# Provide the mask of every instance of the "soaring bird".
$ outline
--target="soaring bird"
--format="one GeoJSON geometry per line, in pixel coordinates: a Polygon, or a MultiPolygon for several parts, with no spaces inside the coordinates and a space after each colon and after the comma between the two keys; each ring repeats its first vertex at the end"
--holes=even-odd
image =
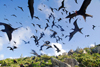
{"type": "Polygon", "coordinates": [[[18,6],[18,8],[19,8],[23,11],[24,11],[22,7],[18,6]]]}
{"type": "Polygon", "coordinates": [[[30,12],[32,20],[33,18],[34,14],[34,10],[33,3],[34,5],[34,0],[28,0],[28,5],[30,12]]]}
{"type": "Polygon", "coordinates": [[[64,8],[65,10],[64,3],[65,0],[63,0],[62,3],[62,5],[58,8],[58,12],[61,8],[64,8]]]}
{"type": "Polygon", "coordinates": [[[77,3],[77,0],[74,1],[77,3]]]}
{"type": "Polygon", "coordinates": [[[32,53],[30,54],[33,54],[39,57],[41,57],[41,56],[37,54],[35,50],[32,49],[32,53]]]}
{"type": "Polygon", "coordinates": [[[86,14],[86,9],[90,3],[92,1],[90,0],[84,0],[84,1],[80,9],[78,10],[80,11],[75,11],[75,13],[69,15],[65,18],[72,18],[78,15],[82,15],[85,21],[86,21],[86,17],[89,16],[90,17],[94,17],[92,15],[86,14]]]}
{"type": "Polygon", "coordinates": [[[13,51],[13,48],[9,46],[6,48],[11,48],[9,49],[13,51]]]}
{"type": "Polygon", "coordinates": [[[49,27],[48,23],[46,23],[46,26],[44,30],[45,30],[49,27]]]}
{"type": "Polygon", "coordinates": [[[70,33],[69,38],[70,36],[69,41],[70,41],[75,33],[77,32],[81,32],[80,33],[83,34],[81,31],[82,29],[83,28],[79,28],[76,22],[77,22],[77,19],[76,19],[73,24],[74,24],[75,28],[71,30],[75,30],[74,31],[70,33]]]}
{"type": "Polygon", "coordinates": [[[5,23],[0,22],[0,25],[4,25],[5,29],[0,30],[3,32],[6,32],[10,42],[12,38],[12,33],[13,31],[18,29],[19,28],[21,27],[15,28],[13,28],[9,25],[5,23]]]}
{"type": "Polygon", "coordinates": [[[95,30],[93,29],[97,26],[93,25],[91,26],[93,26],[92,29],[95,30]]]}
{"type": "Polygon", "coordinates": [[[55,51],[59,52],[62,51],[55,45],[54,46],[57,50],[55,51]]]}

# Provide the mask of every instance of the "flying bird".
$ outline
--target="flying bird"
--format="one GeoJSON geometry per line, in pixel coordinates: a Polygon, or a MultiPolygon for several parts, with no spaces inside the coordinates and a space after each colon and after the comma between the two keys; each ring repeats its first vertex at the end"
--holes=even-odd
{"type": "Polygon", "coordinates": [[[77,32],[81,32],[80,33],[83,34],[81,31],[82,29],[83,28],[79,28],[77,24],[77,19],[76,19],[73,24],[75,27],[75,28],[71,30],[75,30],[74,31],[70,33],[69,38],[70,36],[69,41],[70,41],[75,33],[77,32]]]}
{"type": "Polygon", "coordinates": [[[19,8],[23,11],[24,11],[22,7],[18,6],[18,8],[19,8]]]}
{"type": "Polygon", "coordinates": [[[63,8],[65,9],[64,5],[64,1],[66,0],[63,0],[62,3],[62,4],[58,9],[58,11],[63,8]]]}
{"type": "Polygon", "coordinates": [[[45,30],[49,27],[48,23],[46,23],[46,26],[44,30],[45,30]]]}
{"type": "Polygon", "coordinates": [[[41,57],[41,56],[37,54],[35,50],[32,49],[32,53],[30,54],[33,54],[39,57],[41,57]]]}
{"type": "Polygon", "coordinates": [[[55,51],[59,52],[62,51],[55,45],[54,46],[57,50],[55,51]]]}
{"type": "Polygon", "coordinates": [[[25,44],[29,44],[31,42],[29,41],[26,42],[24,39],[23,41],[25,44]]]}
{"type": "Polygon", "coordinates": [[[77,0],[75,0],[75,1],[78,5],[77,0]]]}
{"type": "Polygon", "coordinates": [[[34,14],[34,10],[33,3],[34,5],[34,0],[28,0],[28,5],[30,12],[32,20],[33,18],[34,14]]]}
{"type": "Polygon", "coordinates": [[[14,14],[10,15],[16,17],[18,17],[14,14]]]}
{"type": "Polygon", "coordinates": [[[6,32],[10,42],[12,38],[12,33],[13,31],[18,29],[19,28],[21,27],[15,28],[13,28],[9,25],[5,23],[0,22],[0,25],[4,25],[5,29],[0,30],[3,32],[6,32]]]}
{"type": "Polygon", "coordinates": [[[89,16],[90,17],[94,17],[92,15],[86,14],[86,9],[90,3],[92,1],[90,0],[84,0],[84,1],[81,7],[78,11],[75,11],[75,13],[69,15],[65,18],[72,18],[78,15],[82,15],[85,21],[86,21],[86,17],[89,16]]]}
{"type": "Polygon", "coordinates": [[[35,18],[39,20],[40,20],[39,17],[35,16],[32,16],[35,18]]]}
{"type": "Polygon", "coordinates": [[[97,26],[93,25],[91,26],[93,26],[92,29],[95,30],[93,29],[97,26]]]}

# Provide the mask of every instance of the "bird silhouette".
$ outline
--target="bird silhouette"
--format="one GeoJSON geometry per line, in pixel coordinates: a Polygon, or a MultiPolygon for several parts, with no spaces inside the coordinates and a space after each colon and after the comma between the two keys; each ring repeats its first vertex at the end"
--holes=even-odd
{"type": "Polygon", "coordinates": [[[25,40],[21,40],[26,44],[29,44],[31,42],[29,41],[26,42],[25,40]]]}
{"type": "Polygon", "coordinates": [[[59,52],[62,51],[55,45],[54,46],[57,50],[55,51],[59,52]]]}
{"type": "Polygon", "coordinates": [[[32,20],[33,18],[34,14],[34,10],[33,3],[34,5],[34,0],[28,0],[28,5],[30,12],[32,20]]]}
{"type": "Polygon", "coordinates": [[[18,6],[18,8],[19,8],[23,11],[24,11],[22,7],[18,6]]]}
{"type": "Polygon", "coordinates": [[[12,61],[15,63],[17,63],[17,61],[15,60],[12,61]]]}
{"type": "Polygon", "coordinates": [[[39,17],[35,16],[32,16],[35,18],[39,20],[40,20],[39,17]]]}
{"type": "Polygon", "coordinates": [[[95,30],[93,29],[97,26],[93,25],[91,26],[93,26],[92,29],[95,30]]]}
{"type": "Polygon", "coordinates": [[[90,3],[92,1],[90,0],[84,0],[84,1],[81,7],[78,11],[75,11],[75,13],[73,13],[67,16],[66,18],[72,18],[78,15],[82,15],[85,21],[86,21],[86,17],[89,16],[90,17],[94,17],[92,15],[86,14],[86,9],[90,3]]]}
{"type": "Polygon", "coordinates": [[[37,56],[37,57],[41,57],[41,56],[37,54],[35,50],[31,49],[32,51],[31,55],[32,54],[33,54],[37,56]]]}
{"type": "Polygon", "coordinates": [[[78,5],[77,0],[75,0],[75,1],[78,5]]]}
{"type": "Polygon", "coordinates": [[[11,48],[9,49],[13,51],[13,48],[9,46],[6,48],[11,48]]]}
{"type": "Polygon", "coordinates": [[[73,24],[75,27],[75,28],[71,30],[75,30],[74,31],[70,33],[69,38],[69,42],[71,40],[73,36],[76,32],[80,32],[82,34],[84,34],[80,31],[83,29],[81,28],[79,28],[77,24],[77,19],[76,19],[73,24]]]}
{"type": "Polygon", "coordinates": [[[13,28],[9,25],[5,23],[0,22],[0,25],[4,25],[5,29],[0,30],[3,32],[6,32],[10,42],[12,38],[12,33],[13,31],[18,29],[19,28],[21,27],[15,28],[13,28]]]}
{"type": "Polygon", "coordinates": [[[51,32],[52,30],[53,34],[49,36],[52,38],[52,37],[55,38],[56,38],[57,32],[53,30],[50,29],[51,32]]]}
{"type": "Polygon", "coordinates": [[[46,23],[46,26],[44,30],[45,30],[49,27],[48,23],[46,23]]]}
{"type": "Polygon", "coordinates": [[[18,17],[14,14],[10,15],[16,17],[18,17]]]}
{"type": "Polygon", "coordinates": [[[61,5],[58,9],[58,11],[63,8],[65,9],[64,5],[64,1],[66,0],[63,0],[61,5]]]}
{"type": "Polygon", "coordinates": [[[40,36],[38,40],[38,41],[44,36],[45,36],[44,32],[42,32],[41,34],[40,32],[40,36]]]}
{"type": "Polygon", "coordinates": [[[42,25],[36,24],[38,27],[42,29],[41,26],[42,25]]]}

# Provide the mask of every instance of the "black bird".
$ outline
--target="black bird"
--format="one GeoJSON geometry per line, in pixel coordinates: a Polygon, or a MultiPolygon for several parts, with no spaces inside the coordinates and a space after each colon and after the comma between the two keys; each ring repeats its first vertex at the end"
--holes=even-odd
{"type": "Polygon", "coordinates": [[[14,14],[10,15],[16,17],[18,17],[14,14]]]}
{"type": "Polygon", "coordinates": [[[76,22],[77,22],[77,19],[76,19],[73,24],[75,27],[75,28],[71,30],[75,30],[74,31],[70,33],[69,38],[70,36],[69,41],[70,41],[75,33],[77,32],[81,32],[79,33],[84,34],[80,31],[84,28],[79,28],[76,22]]]}
{"type": "Polygon", "coordinates": [[[62,18],[60,18],[59,17],[58,22],[62,20],[62,18]]]}
{"type": "Polygon", "coordinates": [[[47,20],[46,18],[47,22],[49,22],[50,23],[48,18],[47,20]]]}
{"type": "Polygon", "coordinates": [[[33,35],[33,36],[30,37],[35,39],[34,40],[34,41],[37,46],[39,44],[38,39],[38,37],[33,35]]]}
{"type": "Polygon", "coordinates": [[[48,23],[46,23],[46,26],[44,30],[45,30],[49,27],[48,23]]]}
{"type": "Polygon", "coordinates": [[[17,47],[15,46],[13,46],[13,49],[17,49],[17,47]]]}
{"type": "Polygon", "coordinates": [[[59,52],[62,51],[55,45],[54,46],[57,50],[55,51],[59,52]]]}
{"type": "Polygon", "coordinates": [[[47,46],[46,50],[47,49],[52,48],[52,46],[48,44],[50,44],[50,41],[45,41],[45,42],[40,48],[41,51],[42,49],[42,47],[47,46]]]}
{"type": "Polygon", "coordinates": [[[25,44],[29,44],[30,42],[31,41],[25,42],[27,41],[23,40],[25,44]]]}
{"type": "Polygon", "coordinates": [[[93,29],[97,26],[93,25],[91,26],[93,26],[92,29],[95,30],[93,29]]]}
{"type": "Polygon", "coordinates": [[[6,48],[11,48],[9,49],[13,51],[13,48],[9,46],[6,48]]]}
{"type": "Polygon", "coordinates": [[[28,0],[28,5],[30,12],[32,20],[33,18],[34,14],[34,10],[33,3],[34,5],[34,0],[28,0]]]}
{"type": "Polygon", "coordinates": [[[65,9],[64,5],[64,1],[66,0],[63,0],[62,3],[62,4],[58,9],[58,11],[63,8],[65,9]]]}
{"type": "Polygon", "coordinates": [[[17,63],[17,61],[15,60],[12,61],[15,63],[17,63]]]}
{"type": "Polygon", "coordinates": [[[65,18],[72,18],[78,15],[82,15],[85,21],[86,21],[86,17],[89,16],[90,17],[94,17],[92,15],[86,14],[86,9],[90,3],[92,1],[90,0],[84,0],[84,1],[81,7],[78,11],[75,11],[75,13],[69,15],[65,18]]]}
{"type": "Polygon", "coordinates": [[[50,7],[51,11],[54,12],[52,7],[50,7]]]}
{"type": "Polygon", "coordinates": [[[38,41],[44,36],[45,36],[44,32],[42,32],[41,34],[40,32],[40,36],[38,40],[38,41]]]}
{"type": "Polygon", "coordinates": [[[33,54],[37,56],[37,57],[41,57],[41,56],[37,54],[35,50],[32,49],[32,53],[30,54],[33,54]]]}
{"type": "Polygon", "coordinates": [[[42,25],[36,24],[38,27],[42,29],[41,26],[42,25]]]}
{"type": "Polygon", "coordinates": [[[35,24],[32,23],[32,24],[35,28],[35,24]]]}
{"type": "Polygon", "coordinates": [[[77,0],[75,0],[75,1],[78,5],[77,0]]]}
{"type": "Polygon", "coordinates": [[[62,26],[58,24],[58,26],[59,26],[61,31],[65,31],[62,27],[62,26]]]}
{"type": "Polygon", "coordinates": [[[23,11],[24,11],[22,7],[18,6],[18,8],[19,8],[23,11]]]}
{"type": "Polygon", "coordinates": [[[18,29],[19,28],[21,27],[15,28],[13,28],[9,25],[5,23],[0,22],[0,25],[4,25],[5,29],[0,30],[3,32],[6,32],[10,42],[12,38],[12,33],[13,31],[18,29]]]}
{"type": "Polygon", "coordinates": [[[50,29],[51,32],[52,30],[53,34],[49,36],[52,38],[53,36],[53,38],[57,37],[54,35],[57,35],[57,32],[53,30],[50,29]]]}
{"type": "Polygon", "coordinates": [[[85,35],[85,37],[89,37],[89,35],[85,35]]]}
{"type": "Polygon", "coordinates": [[[39,17],[35,16],[32,16],[35,18],[39,20],[40,20],[39,17]]]}
{"type": "Polygon", "coordinates": [[[3,19],[5,20],[10,21],[6,18],[3,19]]]}

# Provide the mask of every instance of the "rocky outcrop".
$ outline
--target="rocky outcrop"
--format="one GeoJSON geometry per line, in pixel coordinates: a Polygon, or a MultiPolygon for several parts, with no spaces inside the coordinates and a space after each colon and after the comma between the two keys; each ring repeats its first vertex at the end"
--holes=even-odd
{"type": "Polygon", "coordinates": [[[62,62],[54,58],[51,58],[52,66],[53,67],[71,67],[69,64],[62,62]]]}
{"type": "Polygon", "coordinates": [[[68,55],[72,55],[74,52],[72,49],[68,52],[68,55]]]}
{"type": "Polygon", "coordinates": [[[76,59],[68,58],[63,59],[66,60],[64,62],[70,65],[72,66],[70,67],[76,67],[74,66],[79,64],[79,63],[76,59]]]}

